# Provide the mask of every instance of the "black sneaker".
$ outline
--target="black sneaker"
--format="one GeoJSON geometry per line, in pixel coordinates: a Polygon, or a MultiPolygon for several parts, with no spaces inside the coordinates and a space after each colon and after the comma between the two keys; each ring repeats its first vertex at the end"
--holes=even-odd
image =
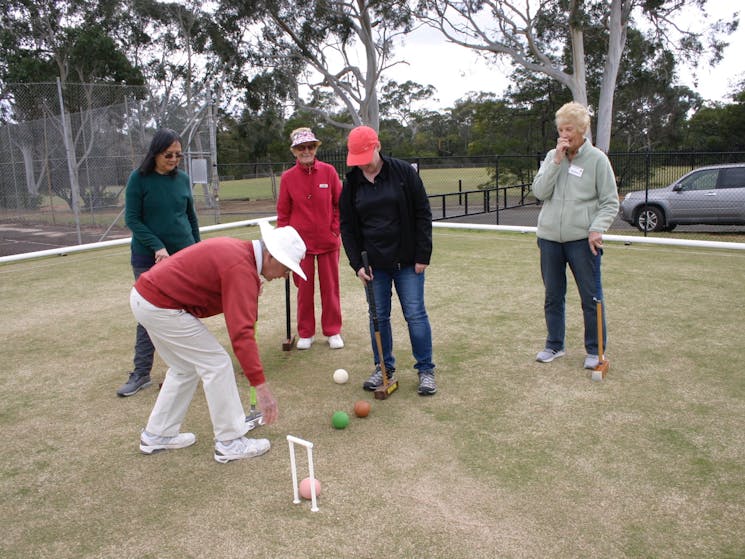
{"type": "MultiPolygon", "coordinates": [[[[381,368],[378,366],[368,379],[363,383],[363,389],[370,391],[374,391],[383,384],[383,376],[381,368]]],[[[395,380],[394,373],[395,373],[395,369],[391,370],[387,370],[387,376],[389,384],[395,380]]]]}
{"type": "Polygon", "coordinates": [[[151,385],[151,379],[149,374],[145,375],[133,372],[130,372],[128,381],[117,390],[117,395],[120,397],[125,397],[133,395],[141,389],[151,385]]]}
{"type": "Polygon", "coordinates": [[[434,373],[430,371],[419,372],[419,382],[418,393],[421,395],[431,395],[435,394],[437,390],[435,380],[434,373]]]}

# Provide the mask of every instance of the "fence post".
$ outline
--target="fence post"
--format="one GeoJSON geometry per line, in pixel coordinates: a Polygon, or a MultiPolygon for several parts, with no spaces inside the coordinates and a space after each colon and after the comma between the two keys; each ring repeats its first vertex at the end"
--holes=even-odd
{"type": "Polygon", "coordinates": [[[212,166],[212,171],[210,179],[211,183],[211,197],[214,201],[215,215],[214,217],[216,225],[220,223],[219,181],[218,169],[216,135],[215,112],[215,100],[211,93],[209,100],[208,118],[209,138],[212,166]]]}
{"type": "Polygon", "coordinates": [[[499,198],[499,194],[498,190],[496,190],[497,204],[496,203],[495,216],[495,224],[498,225],[500,224],[500,217],[499,198]]]}
{"type": "MultiPolygon", "coordinates": [[[[497,154],[495,164],[495,186],[498,190],[499,186],[499,157],[497,154]]],[[[498,200],[498,195],[497,198],[498,200]]]]}
{"type": "MultiPolygon", "coordinates": [[[[648,150],[646,150],[645,159],[645,202],[644,211],[647,212],[648,197],[649,193],[650,186],[651,164],[651,152],[648,150]]],[[[645,220],[644,234],[645,238],[648,234],[648,227],[645,220]]]]}
{"type": "Polygon", "coordinates": [[[56,80],[60,107],[60,114],[65,147],[69,178],[71,186],[71,200],[75,219],[78,244],[82,244],[82,238],[80,224],[79,193],[79,186],[75,161],[73,160],[75,153],[70,130],[70,123],[64,108],[64,100],[61,85],[61,81],[58,76],[56,80]]]}

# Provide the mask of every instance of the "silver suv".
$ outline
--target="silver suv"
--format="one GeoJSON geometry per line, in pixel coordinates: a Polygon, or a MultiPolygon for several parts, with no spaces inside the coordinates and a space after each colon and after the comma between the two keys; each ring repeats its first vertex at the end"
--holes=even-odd
{"type": "Polygon", "coordinates": [[[745,225],[745,163],[741,164],[721,165],[704,167],[691,171],[672,184],[663,188],[649,190],[646,197],[644,191],[631,192],[626,195],[620,206],[621,218],[641,230],[649,232],[671,231],[679,224],[738,225],[745,225]]]}

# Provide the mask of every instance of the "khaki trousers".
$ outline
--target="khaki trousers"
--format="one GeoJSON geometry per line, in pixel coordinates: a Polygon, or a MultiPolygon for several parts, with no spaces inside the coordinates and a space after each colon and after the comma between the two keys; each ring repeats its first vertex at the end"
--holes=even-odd
{"type": "Polygon", "coordinates": [[[240,399],[231,357],[214,336],[199,319],[183,310],[163,309],[150,304],[132,287],[130,298],[130,304],[136,320],[145,327],[158,353],[169,367],[145,430],[152,435],[170,437],[178,434],[198,383],[202,381],[214,432],[215,440],[225,442],[242,437],[248,430],[245,420],[245,413],[240,399]]]}

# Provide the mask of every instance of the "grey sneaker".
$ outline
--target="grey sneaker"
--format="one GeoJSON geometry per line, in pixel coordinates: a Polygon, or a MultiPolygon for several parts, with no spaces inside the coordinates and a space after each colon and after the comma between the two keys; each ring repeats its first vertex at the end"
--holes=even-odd
{"type": "Polygon", "coordinates": [[[584,369],[595,369],[599,363],[599,355],[589,354],[585,357],[584,364],[584,369]]]}
{"type": "Polygon", "coordinates": [[[418,394],[423,395],[431,395],[435,394],[437,390],[436,386],[434,373],[430,371],[419,372],[419,379],[418,394]]]}
{"type": "Polygon", "coordinates": [[[133,395],[141,389],[151,385],[151,379],[149,374],[145,374],[145,375],[133,372],[130,372],[128,381],[119,388],[116,393],[120,397],[125,397],[133,395]]]}
{"type": "MultiPolygon", "coordinates": [[[[377,365],[375,371],[371,375],[363,384],[363,389],[370,391],[374,391],[383,384],[383,376],[381,368],[377,365]]],[[[396,369],[386,370],[389,384],[395,380],[394,374],[396,369]]]]}
{"type": "Polygon", "coordinates": [[[566,353],[564,349],[559,350],[549,349],[551,348],[546,348],[538,353],[536,357],[536,361],[544,363],[548,363],[552,361],[557,358],[564,356],[566,353]]]}
{"type": "Polygon", "coordinates": [[[253,409],[246,415],[245,423],[246,422],[249,431],[257,427],[264,425],[263,412],[253,409]]]}
{"type": "Polygon", "coordinates": [[[217,441],[215,447],[214,459],[220,463],[227,463],[230,461],[260,456],[269,451],[271,446],[269,440],[265,439],[251,439],[244,437],[225,442],[217,441]]]}
{"type": "Polygon", "coordinates": [[[158,451],[184,448],[193,445],[196,441],[196,436],[192,433],[181,433],[172,437],[164,437],[151,434],[143,430],[140,439],[140,450],[145,454],[151,454],[158,451]]]}

